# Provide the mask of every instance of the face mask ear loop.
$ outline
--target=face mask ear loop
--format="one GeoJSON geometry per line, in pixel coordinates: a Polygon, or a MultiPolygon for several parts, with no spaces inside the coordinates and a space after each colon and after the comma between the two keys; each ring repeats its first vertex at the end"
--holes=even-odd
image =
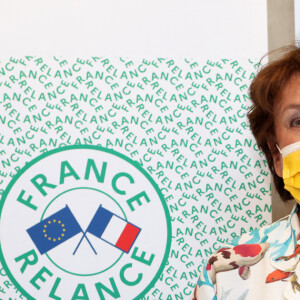
{"type": "Polygon", "coordinates": [[[276,146],[281,155],[282,155],[282,153],[277,143],[276,142],[276,146]]]}

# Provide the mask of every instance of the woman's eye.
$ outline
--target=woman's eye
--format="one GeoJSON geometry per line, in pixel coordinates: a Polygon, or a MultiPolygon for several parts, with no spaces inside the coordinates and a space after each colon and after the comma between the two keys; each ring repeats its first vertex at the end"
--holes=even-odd
{"type": "Polygon", "coordinates": [[[300,127],[300,117],[293,119],[290,123],[290,127],[300,127]]]}

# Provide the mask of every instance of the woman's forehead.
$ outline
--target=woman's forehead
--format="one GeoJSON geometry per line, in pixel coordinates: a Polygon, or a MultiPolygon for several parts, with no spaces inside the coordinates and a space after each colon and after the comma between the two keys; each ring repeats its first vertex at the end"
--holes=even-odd
{"type": "Polygon", "coordinates": [[[274,114],[275,118],[280,116],[286,112],[291,109],[300,109],[300,74],[298,73],[294,75],[290,78],[290,79],[286,84],[281,93],[277,98],[274,103],[274,114]]]}

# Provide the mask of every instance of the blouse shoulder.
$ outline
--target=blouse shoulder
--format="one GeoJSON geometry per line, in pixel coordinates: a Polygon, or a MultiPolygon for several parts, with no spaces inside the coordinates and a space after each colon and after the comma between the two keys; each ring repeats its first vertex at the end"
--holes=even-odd
{"type": "Polygon", "coordinates": [[[241,278],[246,279],[249,274],[250,265],[251,266],[259,262],[263,258],[265,253],[268,249],[283,233],[286,229],[289,221],[284,219],[265,226],[242,235],[225,244],[207,259],[205,263],[201,268],[197,284],[194,291],[193,300],[206,299],[216,299],[216,274],[219,272],[230,271],[228,270],[238,269],[238,273],[241,278]]]}
{"type": "Polygon", "coordinates": [[[235,246],[243,244],[252,244],[268,242],[272,242],[275,240],[273,239],[278,239],[278,234],[279,234],[285,231],[288,224],[288,219],[282,219],[273,223],[254,230],[246,233],[230,241],[230,242],[226,244],[230,246],[235,246]]]}

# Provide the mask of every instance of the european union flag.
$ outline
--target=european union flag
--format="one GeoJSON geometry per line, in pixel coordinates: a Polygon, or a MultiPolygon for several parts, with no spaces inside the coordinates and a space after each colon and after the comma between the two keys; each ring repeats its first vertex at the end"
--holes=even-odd
{"type": "Polygon", "coordinates": [[[27,231],[40,253],[43,254],[56,247],[79,233],[83,231],[82,230],[75,217],[67,205],[66,207],[53,214],[30,228],[27,231]]]}

